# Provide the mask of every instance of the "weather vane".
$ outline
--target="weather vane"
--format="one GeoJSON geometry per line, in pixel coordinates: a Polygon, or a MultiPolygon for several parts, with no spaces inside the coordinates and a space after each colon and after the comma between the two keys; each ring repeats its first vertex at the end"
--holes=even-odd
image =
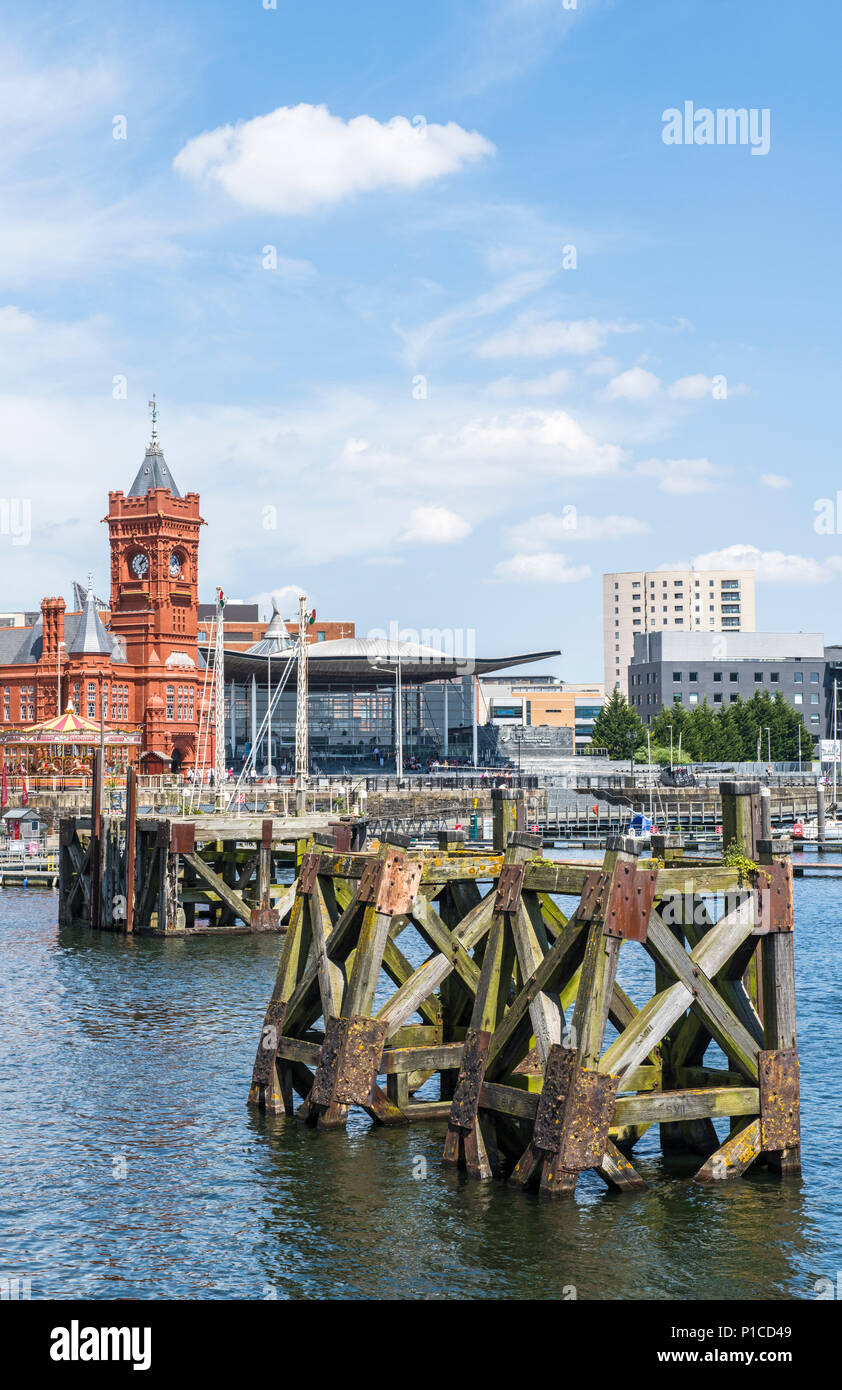
{"type": "Polygon", "coordinates": [[[148,404],[151,410],[152,430],[152,434],[151,438],[153,447],[157,442],[157,411],[156,396],[154,392],[152,397],[148,404]]]}

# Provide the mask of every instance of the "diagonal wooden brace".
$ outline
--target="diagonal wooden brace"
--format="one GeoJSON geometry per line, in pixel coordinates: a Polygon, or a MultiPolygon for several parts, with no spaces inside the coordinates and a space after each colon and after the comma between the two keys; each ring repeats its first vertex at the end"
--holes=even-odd
{"type": "Polygon", "coordinates": [[[281,1000],[272,1000],[267,1008],[253,1069],[249,1102],[264,1108],[271,1108],[276,1085],[276,1066],[286,1004],[281,1000]]]}

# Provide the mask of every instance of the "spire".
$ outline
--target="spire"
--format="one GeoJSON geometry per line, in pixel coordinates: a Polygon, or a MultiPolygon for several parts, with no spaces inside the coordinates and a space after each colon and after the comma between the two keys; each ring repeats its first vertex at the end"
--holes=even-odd
{"type": "Polygon", "coordinates": [[[154,393],[148,404],[151,412],[152,428],[150,442],[147,447],[144,460],[128,494],[129,497],[143,496],[154,488],[167,488],[173,496],[180,499],[181,495],[168,468],[162,452],[157,430],[158,414],[156,396],[154,393]]]}

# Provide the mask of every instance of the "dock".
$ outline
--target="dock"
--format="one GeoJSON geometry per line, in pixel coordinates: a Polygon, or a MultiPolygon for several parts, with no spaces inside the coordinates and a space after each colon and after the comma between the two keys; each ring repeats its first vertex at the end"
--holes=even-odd
{"type": "Polygon", "coordinates": [[[678,836],[655,836],[650,859],[628,837],[610,839],[601,863],[544,859],[541,838],[518,825],[516,799],[496,792],[491,851],[467,845],[461,833],[442,832],[436,849],[418,849],[394,831],[356,852],[332,850],[313,837],[300,861],[275,983],[258,1040],[247,1103],[255,1109],[321,1129],[342,1128],[355,1105],[380,1126],[439,1121],[444,1128],[442,1162],[479,1181],[498,1179],[554,1197],[571,1197],[581,1174],[594,1170],[608,1186],[630,1195],[647,1185],[632,1161],[639,1137],[657,1123],[664,1156],[692,1160],[698,1183],[733,1179],[762,1166],[786,1180],[800,1175],[799,1069],[796,1044],[793,881],[789,842],[764,837],[758,783],[721,783],[725,858],[714,860],[686,856],[678,836]],[[616,981],[620,950],[644,951],[655,964],[655,993],[639,1010],[616,981]],[[400,936],[410,925],[427,944],[431,955],[415,969],[400,950],[400,936]],[[713,1042],[725,1053],[725,1063],[704,1060],[713,1042]],[[728,1119],[727,1137],[718,1136],[713,1121],[728,1119]],[[384,1003],[378,988],[384,976],[392,983],[384,1003]],[[433,1079],[439,1098],[418,1094],[433,1079]],[[618,1035],[605,1046],[609,1019],[618,1035]]]}

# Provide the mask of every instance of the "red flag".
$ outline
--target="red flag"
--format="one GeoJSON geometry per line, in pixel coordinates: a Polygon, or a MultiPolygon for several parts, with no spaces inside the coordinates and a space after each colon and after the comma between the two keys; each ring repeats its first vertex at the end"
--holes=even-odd
{"type": "Polygon", "coordinates": [[[0,810],[4,809],[8,803],[8,790],[6,766],[4,760],[2,767],[2,781],[0,785],[0,810]]]}
{"type": "Polygon", "coordinates": [[[22,788],[22,806],[25,807],[28,805],[28,792],[26,784],[25,776],[22,772],[21,784],[22,788]]]}

